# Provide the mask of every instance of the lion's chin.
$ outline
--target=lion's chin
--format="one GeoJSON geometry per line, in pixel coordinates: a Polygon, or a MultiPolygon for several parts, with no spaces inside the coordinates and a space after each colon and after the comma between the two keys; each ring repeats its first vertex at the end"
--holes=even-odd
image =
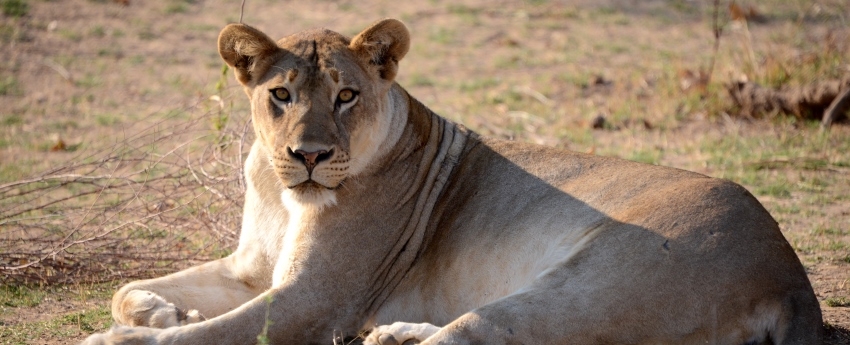
{"type": "Polygon", "coordinates": [[[305,206],[322,208],[334,205],[336,204],[336,192],[330,187],[328,187],[311,180],[309,180],[285,189],[282,193],[282,201],[287,207],[292,206],[296,206],[305,207],[305,206]]]}
{"type": "Polygon", "coordinates": [[[307,180],[288,187],[290,189],[300,193],[307,192],[324,189],[334,189],[324,185],[317,182],[313,180],[307,180]]]}

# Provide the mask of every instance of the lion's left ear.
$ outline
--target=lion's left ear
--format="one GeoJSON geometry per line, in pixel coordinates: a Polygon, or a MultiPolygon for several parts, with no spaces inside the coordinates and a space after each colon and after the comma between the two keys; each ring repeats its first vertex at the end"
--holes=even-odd
{"type": "Polygon", "coordinates": [[[364,30],[351,41],[349,48],[367,60],[370,64],[379,66],[379,71],[381,78],[391,82],[395,77],[398,70],[398,62],[405,56],[409,49],[410,43],[410,38],[409,33],[405,25],[400,21],[393,19],[384,19],[373,24],[364,30]]]}

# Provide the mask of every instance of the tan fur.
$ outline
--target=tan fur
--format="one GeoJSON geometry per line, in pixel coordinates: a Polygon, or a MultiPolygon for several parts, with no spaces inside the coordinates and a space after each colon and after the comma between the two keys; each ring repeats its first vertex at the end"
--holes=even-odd
{"type": "Polygon", "coordinates": [[[257,139],[245,164],[247,191],[240,243],[232,256],[157,279],[129,283],[113,296],[113,316],[119,325],[172,328],[121,327],[89,338],[85,344],[247,344],[255,342],[269,320],[268,337],[275,344],[330,343],[335,330],[348,335],[378,325],[366,343],[483,344],[814,344],[820,341],[821,312],[802,266],[770,215],[745,189],[733,183],[684,171],[532,145],[481,137],[434,114],[393,81],[410,44],[407,29],[399,21],[381,20],[351,40],[328,30],[306,31],[274,42],[258,30],[242,25],[228,25],[218,39],[221,57],[234,68],[250,100],[257,139]],[[335,101],[339,91],[352,88],[359,94],[350,104],[335,101]],[[292,97],[286,102],[272,98],[272,89],[286,87],[292,97]]]}

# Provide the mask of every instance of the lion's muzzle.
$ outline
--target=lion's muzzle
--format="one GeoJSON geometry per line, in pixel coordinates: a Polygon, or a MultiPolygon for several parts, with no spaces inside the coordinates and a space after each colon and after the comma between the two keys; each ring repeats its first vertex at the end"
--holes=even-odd
{"type": "Polygon", "coordinates": [[[302,149],[297,149],[293,151],[291,148],[287,148],[287,153],[294,159],[301,162],[306,168],[309,175],[311,175],[314,168],[323,161],[329,160],[333,155],[334,149],[309,151],[302,149]]]}

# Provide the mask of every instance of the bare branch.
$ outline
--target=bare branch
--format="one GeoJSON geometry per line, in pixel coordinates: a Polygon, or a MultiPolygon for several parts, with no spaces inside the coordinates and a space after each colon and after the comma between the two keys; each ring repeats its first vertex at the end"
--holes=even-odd
{"type": "Polygon", "coordinates": [[[236,128],[211,129],[209,125],[215,115],[208,112],[198,113],[199,107],[190,107],[184,111],[197,113],[190,120],[167,126],[151,125],[114,145],[77,158],[36,176],[0,185],[0,280],[3,284],[93,282],[130,278],[141,278],[182,268],[195,262],[225,255],[236,243],[241,216],[241,207],[244,189],[239,174],[244,146],[251,142],[243,120],[233,122],[236,128]]]}
{"type": "Polygon", "coordinates": [[[824,112],[821,124],[821,130],[824,130],[830,127],[833,122],[842,114],[846,113],[850,107],[850,87],[848,87],[839,95],[835,97],[828,108],[824,112]]]}

